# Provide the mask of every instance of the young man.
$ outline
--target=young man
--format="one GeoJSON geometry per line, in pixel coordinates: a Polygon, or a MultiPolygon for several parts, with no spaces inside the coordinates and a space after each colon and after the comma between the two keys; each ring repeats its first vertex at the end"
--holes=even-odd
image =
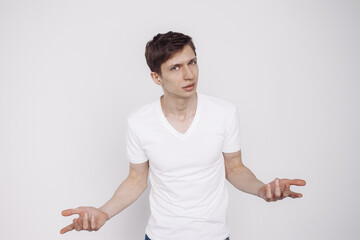
{"type": "Polygon", "coordinates": [[[146,190],[148,175],[151,185],[151,189],[149,198],[151,213],[146,231],[145,239],[160,240],[182,239],[193,240],[197,239],[220,240],[229,239],[230,228],[227,219],[228,194],[225,185],[225,178],[239,190],[255,195],[268,201],[276,201],[287,197],[298,198],[303,195],[290,191],[290,185],[304,186],[306,181],[300,180],[277,179],[266,185],[258,180],[255,176],[242,162],[241,156],[238,113],[235,104],[221,99],[197,93],[198,69],[195,47],[190,37],[180,33],[170,32],[156,35],[147,45],[145,54],[147,62],[151,70],[151,77],[156,84],[162,87],[164,94],[157,100],[137,110],[128,117],[127,152],[130,163],[129,175],[116,191],[113,197],[102,208],[82,207],[62,211],[63,216],[78,215],[71,224],[62,229],[61,233],[73,230],[97,230],[108,220],[134,202],[146,190]]]}

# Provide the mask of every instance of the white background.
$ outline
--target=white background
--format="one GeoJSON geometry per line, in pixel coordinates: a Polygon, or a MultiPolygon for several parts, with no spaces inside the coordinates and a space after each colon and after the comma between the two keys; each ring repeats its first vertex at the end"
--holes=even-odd
{"type": "Polygon", "coordinates": [[[197,47],[200,71],[199,91],[233,101],[237,104],[241,117],[243,162],[264,182],[272,181],[275,177],[304,178],[308,186],[294,189],[304,194],[303,199],[287,199],[272,204],[237,190],[229,184],[229,216],[231,227],[231,239],[360,239],[359,221],[360,95],[360,1],[329,1],[306,0],[300,1],[159,1],[73,1],[10,1],[0,0],[0,204],[0,239],[35,239],[39,240],[60,239],[109,239],[142,239],[149,214],[148,190],[132,205],[111,220],[98,232],[72,232],[60,236],[59,230],[73,220],[60,216],[61,210],[82,205],[100,206],[111,197],[118,185],[127,177],[128,169],[125,148],[125,119],[131,111],[159,97],[162,91],[151,80],[144,56],[145,43],[159,32],[180,31],[192,36],[197,47]]]}

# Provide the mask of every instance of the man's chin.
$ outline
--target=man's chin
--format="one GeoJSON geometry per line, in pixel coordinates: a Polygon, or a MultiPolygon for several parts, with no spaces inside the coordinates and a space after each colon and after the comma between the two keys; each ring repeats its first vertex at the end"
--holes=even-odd
{"type": "Polygon", "coordinates": [[[194,97],[192,96],[196,96],[197,92],[196,87],[193,91],[189,92],[190,91],[185,91],[174,93],[167,93],[171,96],[175,98],[179,98],[188,99],[194,97]]]}

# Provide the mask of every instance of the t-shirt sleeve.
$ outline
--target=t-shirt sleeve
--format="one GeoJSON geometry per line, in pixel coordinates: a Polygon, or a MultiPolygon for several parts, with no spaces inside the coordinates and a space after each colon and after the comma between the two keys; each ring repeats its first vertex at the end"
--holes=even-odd
{"type": "Polygon", "coordinates": [[[127,128],[126,140],[127,148],[127,154],[128,160],[132,163],[138,164],[141,163],[146,162],[148,159],[141,145],[141,143],[139,139],[136,135],[128,121],[127,128]]]}
{"type": "Polygon", "coordinates": [[[241,149],[240,140],[240,124],[238,111],[235,105],[231,113],[227,118],[227,122],[225,132],[225,140],[223,146],[223,150],[221,150],[225,153],[230,153],[239,151],[241,149]]]}

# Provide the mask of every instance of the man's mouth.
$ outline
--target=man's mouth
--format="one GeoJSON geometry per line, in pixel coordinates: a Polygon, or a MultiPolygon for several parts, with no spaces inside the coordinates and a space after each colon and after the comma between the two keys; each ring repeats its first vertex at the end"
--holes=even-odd
{"type": "Polygon", "coordinates": [[[182,88],[185,90],[185,91],[190,92],[194,90],[195,88],[195,83],[190,83],[192,84],[189,84],[182,88]]]}
{"type": "Polygon", "coordinates": [[[195,83],[190,83],[192,84],[189,84],[182,88],[189,88],[195,85],[195,83]]]}

